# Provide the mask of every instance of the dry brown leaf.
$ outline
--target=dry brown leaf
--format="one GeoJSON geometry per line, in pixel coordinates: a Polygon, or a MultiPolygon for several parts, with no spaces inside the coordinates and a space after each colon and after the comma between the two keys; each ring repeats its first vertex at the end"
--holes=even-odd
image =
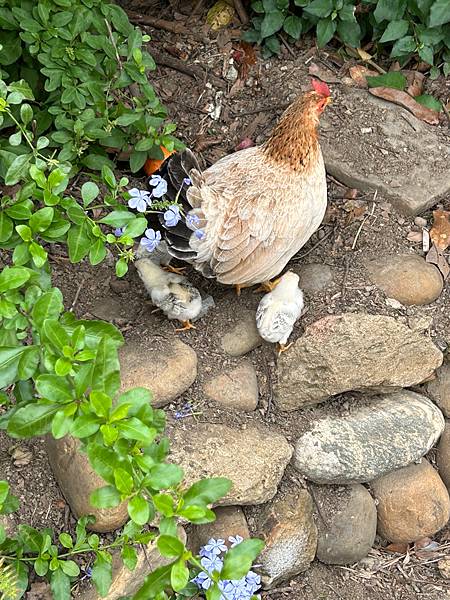
{"type": "Polygon", "coordinates": [[[311,63],[308,70],[309,74],[317,78],[326,83],[336,83],[340,82],[340,79],[336,77],[336,75],[329,69],[323,66],[319,66],[319,65],[315,63],[311,63]]]}
{"type": "Polygon", "coordinates": [[[363,65],[357,65],[349,68],[349,74],[351,78],[357,86],[363,88],[367,88],[368,86],[366,78],[368,76],[377,76],[378,74],[377,72],[369,69],[363,65]]]}
{"type": "Polygon", "coordinates": [[[414,243],[422,243],[423,235],[422,231],[412,231],[407,234],[407,240],[410,241],[414,243]]]}
{"type": "Polygon", "coordinates": [[[405,70],[402,72],[406,77],[408,86],[406,90],[412,97],[418,96],[423,93],[423,89],[425,77],[423,74],[415,70],[405,70]]]}
{"type": "Polygon", "coordinates": [[[436,265],[440,271],[445,281],[450,273],[450,268],[445,258],[433,242],[433,244],[431,248],[426,256],[426,262],[436,265]]]}
{"type": "Polygon", "coordinates": [[[441,250],[447,249],[450,244],[450,211],[436,210],[433,213],[433,224],[430,233],[431,241],[441,250]]]}
{"type": "Polygon", "coordinates": [[[356,199],[358,193],[358,189],[354,188],[348,188],[345,193],[344,196],[345,199],[356,199]]]}
{"type": "Polygon", "coordinates": [[[370,93],[375,96],[386,100],[392,102],[405,108],[420,120],[432,125],[437,125],[439,122],[439,113],[424,106],[415,101],[408,93],[397,89],[382,87],[369,88],[370,93]]]}
{"type": "Polygon", "coordinates": [[[408,550],[408,544],[406,543],[392,543],[385,547],[384,549],[389,552],[402,554],[406,554],[408,550]]]}

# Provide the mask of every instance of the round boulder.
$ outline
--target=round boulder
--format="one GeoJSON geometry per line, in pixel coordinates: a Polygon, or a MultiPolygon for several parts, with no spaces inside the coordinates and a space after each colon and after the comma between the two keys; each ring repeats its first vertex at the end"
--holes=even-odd
{"type": "Polygon", "coordinates": [[[394,543],[402,543],[413,542],[424,537],[430,537],[445,526],[450,516],[450,500],[448,492],[438,473],[424,458],[419,464],[413,464],[380,477],[371,483],[371,487],[378,504],[378,531],[381,536],[394,543]]]}

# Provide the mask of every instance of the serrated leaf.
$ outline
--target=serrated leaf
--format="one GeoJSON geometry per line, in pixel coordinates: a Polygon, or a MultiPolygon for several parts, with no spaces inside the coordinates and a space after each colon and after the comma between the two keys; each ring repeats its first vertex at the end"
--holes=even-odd
{"type": "Polygon", "coordinates": [[[445,24],[450,22],[450,8],[448,0],[436,0],[432,5],[430,9],[429,26],[434,27],[445,24]]]}
{"type": "Polygon", "coordinates": [[[285,32],[293,38],[297,40],[300,38],[302,31],[302,21],[300,17],[293,15],[289,15],[285,20],[283,24],[283,28],[285,32]]]}

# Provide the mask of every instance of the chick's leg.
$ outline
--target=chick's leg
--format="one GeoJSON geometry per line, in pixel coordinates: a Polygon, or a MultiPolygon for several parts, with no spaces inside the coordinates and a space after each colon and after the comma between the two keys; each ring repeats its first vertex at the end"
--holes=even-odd
{"type": "Polygon", "coordinates": [[[293,342],[290,343],[286,345],[286,344],[279,343],[278,346],[278,355],[280,355],[284,352],[288,350],[293,344],[293,342]]]}
{"type": "Polygon", "coordinates": [[[186,331],[192,329],[196,329],[196,327],[189,321],[191,320],[186,320],[188,321],[183,321],[181,322],[183,326],[184,327],[175,329],[175,332],[181,332],[186,331]]]}
{"type": "Polygon", "coordinates": [[[281,278],[277,278],[272,281],[268,281],[262,282],[260,286],[256,289],[255,288],[254,293],[258,293],[263,291],[266,292],[271,292],[277,286],[280,281],[281,278]]]}
{"type": "Polygon", "coordinates": [[[185,269],[187,268],[183,267],[174,267],[170,265],[167,265],[163,267],[163,270],[174,273],[180,275],[184,275],[185,269]]]}

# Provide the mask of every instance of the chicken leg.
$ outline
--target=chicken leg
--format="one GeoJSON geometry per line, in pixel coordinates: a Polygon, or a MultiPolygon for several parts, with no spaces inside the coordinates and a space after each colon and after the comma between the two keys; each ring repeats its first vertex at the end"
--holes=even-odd
{"type": "Polygon", "coordinates": [[[176,334],[177,333],[185,331],[192,329],[196,329],[196,327],[189,321],[191,320],[186,320],[188,321],[183,321],[181,322],[183,326],[184,327],[175,329],[176,334]]]}
{"type": "Polygon", "coordinates": [[[281,278],[276,278],[275,280],[262,282],[260,286],[256,289],[255,288],[254,293],[265,292],[267,293],[273,291],[280,281],[281,278]]]}
{"type": "Polygon", "coordinates": [[[170,265],[167,265],[163,267],[163,270],[174,273],[180,275],[184,275],[184,274],[186,267],[174,267],[170,265]]]}
{"type": "Polygon", "coordinates": [[[286,345],[281,343],[278,344],[279,347],[278,350],[278,356],[279,356],[284,352],[288,350],[293,344],[293,342],[290,343],[286,345]]]}

